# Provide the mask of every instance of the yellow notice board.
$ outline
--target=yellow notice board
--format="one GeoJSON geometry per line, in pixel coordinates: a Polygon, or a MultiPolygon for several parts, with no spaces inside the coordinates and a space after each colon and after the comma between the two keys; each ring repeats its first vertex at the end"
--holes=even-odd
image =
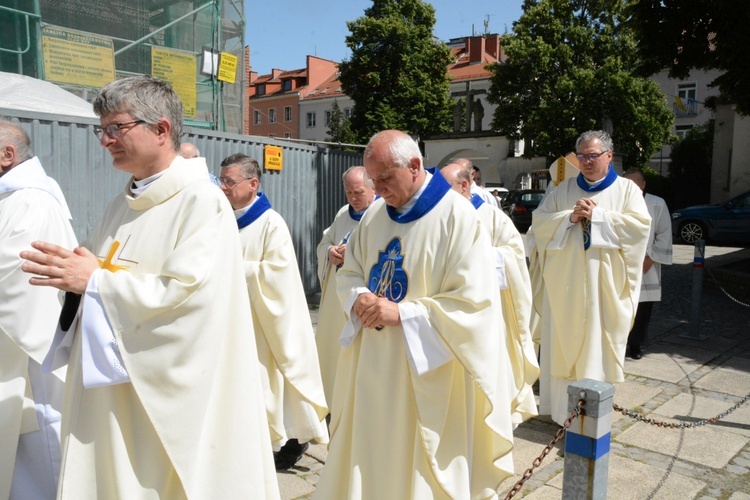
{"type": "Polygon", "coordinates": [[[151,75],[171,83],[175,93],[179,96],[183,103],[184,117],[189,118],[195,118],[197,105],[197,59],[194,54],[160,47],[151,47],[151,75]]]}
{"type": "Polygon", "coordinates": [[[42,31],[42,46],[45,80],[56,83],[69,84],[94,88],[101,88],[115,80],[115,68],[113,43],[110,38],[54,26],[43,26],[42,31]]]}
{"type": "Polygon", "coordinates": [[[225,52],[221,52],[218,71],[218,80],[234,84],[236,80],[236,71],[238,59],[235,55],[225,52]]]}
{"type": "Polygon", "coordinates": [[[281,147],[268,145],[265,147],[264,154],[265,158],[264,165],[266,169],[271,170],[283,170],[283,151],[281,147]]]}

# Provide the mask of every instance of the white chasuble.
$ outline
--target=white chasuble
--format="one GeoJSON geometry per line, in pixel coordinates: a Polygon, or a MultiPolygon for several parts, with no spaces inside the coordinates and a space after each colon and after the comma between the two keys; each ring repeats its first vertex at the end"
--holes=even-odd
{"type": "Polygon", "coordinates": [[[481,203],[477,209],[477,213],[487,229],[499,262],[498,266],[503,265],[507,285],[500,292],[504,323],[507,332],[506,344],[513,373],[514,390],[511,408],[514,426],[539,414],[532,386],[539,377],[540,371],[530,331],[532,305],[531,286],[525,254],[523,239],[511,220],[503,211],[486,203],[481,203]]]}
{"type": "Polygon", "coordinates": [[[32,249],[31,242],[46,241],[71,250],[78,245],[69,220],[70,212],[57,184],[47,175],[36,157],[16,166],[0,178],[0,500],[33,498],[43,500],[55,498],[60,464],[60,418],[65,376],[64,368],[49,374],[42,373],[41,364],[52,342],[61,307],[60,294],[56,288],[29,285],[30,275],[21,270],[22,261],[19,252],[32,249]]]}
{"type": "Polygon", "coordinates": [[[585,378],[615,383],[624,381],[624,359],[627,337],[633,323],[639,297],[643,260],[648,239],[650,219],[641,191],[632,181],[618,177],[611,168],[606,188],[590,192],[583,189],[575,178],[564,181],[551,192],[534,212],[532,228],[536,244],[536,253],[532,254],[531,271],[534,306],[540,317],[541,347],[540,414],[550,414],[559,425],[570,415],[567,409],[567,384],[585,378]],[[571,224],[569,218],[577,201],[583,197],[595,199],[596,203],[591,225],[589,249],[584,248],[584,231],[581,223],[571,224]]]}
{"type": "Polygon", "coordinates": [[[99,294],[108,321],[112,328],[130,382],[91,388],[82,386],[81,331],[78,326],[70,358],[63,419],[63,465],[58,496],[64,499],[141,498],[279,498],[264,406],[248,296],[243,274],[237,224],[226,198],[210,183],[204,158],[186,159],[177,156],[168,169],[135,199],[128,188],[110,203],[98,228],[85,245],[100,259],[99,294]]]}
{"type": "Polygon", "coordinates": [[[487,325],[503,325],[491,246],[473,207],[452,190],[437,172],[415,206],[395,221],[381,198],[372,204],[349,240],[346,259],[337,276],[339,298],[343,301],[357,288],[378,289],[390,300],[422,310],[431,327],[452,356],[439,366],[418,376],[410,364],[403,327],[360,328],[348,347],[341,350],[335,384],[329,454],[313,498],[325,499],[444,498],[473,499],[495,498],[498,485],[512,473],[512,432],[509,385],[510,374],[503,327],[487,329],[487,325]]]}
{"type": "Polygon", "coordinates": [[[317,247],[318,269],[318,275],[321,285],[321,294],[317,326],[315,337],[321,373],[327,404],[331,407],[336,370],[339,354],[341,347],[338,340],[346,320],[336,289],[336,275],[340,266],[331,265],[328,259],[328,251],[331,246],[337,246],[343,243],[357,226],[360,221],[352,217],[350,206],[346,204],[337,214],[331,226],[324,231],[321,241],[317,247]]]}
{"type": "Polygon", "coordinates": [[[301,443],[314,440],[320,443],[328,443],[328,433],[325,418],[328,413],[323,390],[312,325],[290,233],[282,217],[270,207],[266,197],[262,194],[245,215],[237,220],[242,227],[243,217],[252,217],[252,222],[240,229],[245,275],[252,313],[258,354],[263,370],[263,390],[272,443],[276,451],[289,439],[295,438],[301,443]]]}

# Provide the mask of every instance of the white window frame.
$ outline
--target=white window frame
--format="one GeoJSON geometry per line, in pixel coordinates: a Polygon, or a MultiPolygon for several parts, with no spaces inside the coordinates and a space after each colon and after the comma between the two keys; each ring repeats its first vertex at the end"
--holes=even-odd
{"type": "Polygon", "coordinates": [[[307,128],[312,128],[316,127],[316,112],[308,112],[306,116],[306,124],[307,128]]]}
{"type": "Polygon", "coordinates": [[[268,113],[269,120],[269,124],[273,124],[276,123],[276,109],[274,108],[269,108],[268,113]]]}
{"type": "Polygon", "coordinates": [[[285,106],[284,109],[284,121],[287,122],[291,122],[293,119],[293,115],[292,106],[285,106]]]}
{"type": "Polygon", "coordinates": [[[261,125],[262,121],[262,114],[260,110],[254,110],[254,114],[253,123],[255,125],[261,125]]]}

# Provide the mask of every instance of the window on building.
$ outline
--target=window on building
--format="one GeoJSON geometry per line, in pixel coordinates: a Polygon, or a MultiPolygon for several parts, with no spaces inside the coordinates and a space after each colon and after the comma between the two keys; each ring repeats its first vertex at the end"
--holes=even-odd
{"type": "Polygon", "coordinates": [[[266,89],[265,84],[260,84],[256,85],[256,95],[260,96],[265,95],[265,91],[266,89]]]}
{"type": "Polygon", "coordinates": [[[253,121],[254,125],[260,125],[261,123],[261,111],[257,110],[254,111],[254,116],[253,121]]]}
{"type": "Polygon", "coordinates": [[[282,82],[282,90],[285,91],[291,91],[292,89],[292,81],[288,79],[282,82]]]}
{"type": "Polygon", "coordinates": [[[325,111],[325,125],[326,127],[329,126],[331,119],[332,115],[332,111],[325,111]]]}
{"type": "Polygon", "coordinates": [[[276,136],[276,135],[272,133],[267,136],[270,138],[275,138],[276,136]]]}
{"type": "Polygon", "coordinates": [[[287,105],[284,109],[284,121],[287,122],[291,122],[292,120],[292,107],[287,105]]]}
{"type": "Polygon", "coordinates": [[[310,112],[306,114],[307,118],[307,127],[315,127],[316,125],[316,113],[314,112],[310,112]]]}
{"type": "Polygon", "coordinates": [[[345,108],[344,110],[344,114],[347,119],[349,119],[351,118],[352,108],[345,108]]]}
{"type": "Polygon", "coordinates": [[[269,123],[276,123],[276,109],[274,108],[270,108],[268,112],[269,119],[269,123]]]}
{"type": "Polygon", "coordinates": [[[695,83],[685,83],[683,84],[678,84],[677,95],[678,98],[675,103],[675,114],[678,116],[691,116],[697,114],[697,87],[695,83]]]}
{"type": "Polygon", "coordinates": [[[692,125],[683,125],[679,126],[674,127],[676,128],[675,132],[677,136],[681,139],[684,139],[687,133],[692,127],[692,125]]]}
{"type": "Polygon", "coordinates": [[[284,134],[284,138],[292,138],[292,134],[289,132],[285,132],[284,134]]]}

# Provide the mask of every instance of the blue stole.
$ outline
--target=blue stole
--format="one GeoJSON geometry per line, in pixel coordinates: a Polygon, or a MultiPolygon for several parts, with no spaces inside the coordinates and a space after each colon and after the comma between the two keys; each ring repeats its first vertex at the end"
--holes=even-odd
{"type": "Polygon", "coordinates": [[[262,193],[258,193],[258,198],[247,212],[237,219],[238,229],[242,229],[253,223],[255,221],[264,213],[268,210],[272,208],[268,198],[262,193]]]}
{"type": "Polygon", "coordinates": [[[480,206],[484,203],[485,203],[484,199],[482,198],[477,194],[473,194],[470,200],[475,209],[479,209],[480,206]]]}
{"type": "Polygon", "coordinates": [[[451,190],[450,184],[444,178],[437,169],[426,188],[413,207],[403,214],[399,214],[394,208],[386,205],[387,212],[390,218],[395,222],[403,224],[415,221],[425,215],[434,208],[447,192],[451,190]]]}
{"type": "MultiPolygon", "coordinates": [[[[601,191],[609,187],[617,180],[618,175],[610,163],[608,172],[604,179],[598,184],[594,186],[589,186],[586,181],[582,173],[579,173],[576,180],[578,187],[587,192],[594,192],[601,191]]],[[[585,218],[582,220],[583,226],[583,238],[584,250],[589,250],[591,235],[590,231],[591,223],[589,219],[585,218]]]]}
{"type": "Polygon", "coordinates": [[[357,213],[350,204],[349,206],[348,204],[348,211],[350,218],[354,220],[359,222],[366,211],[366,210],[361,213],[357,213]]]}

